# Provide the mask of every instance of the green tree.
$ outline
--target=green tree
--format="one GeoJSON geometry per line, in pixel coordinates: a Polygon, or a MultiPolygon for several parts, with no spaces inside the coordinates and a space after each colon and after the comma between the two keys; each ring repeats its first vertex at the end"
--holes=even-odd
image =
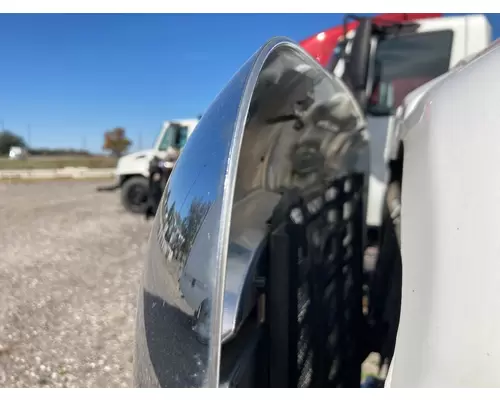
{"type": "Polygon", "coordinates": [[[5,131],[0,131],[0,155],[7,155],[9,152],[11,147],[16,146],[22,147],[26,147],[26,144],[23,138],[7,130],[3,130],[5,131]]]}
{"type": "Polygon", "coordinates": [[[113,129],[106,131],[104,135],[104,141],[103,150],[109,150],[113,156],[118,157],[125,153],[132,143],[125,135],[125,128],[117,127],[113,129]]]}

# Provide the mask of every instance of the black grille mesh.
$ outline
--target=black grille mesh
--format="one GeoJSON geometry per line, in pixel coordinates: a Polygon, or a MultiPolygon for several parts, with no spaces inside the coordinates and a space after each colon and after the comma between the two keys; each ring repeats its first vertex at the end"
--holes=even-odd
{"type": "Polygon", "coordinates": [[[289,252],[287,256],[289,277],[288,288],[288,352],[287,358],[289,363],[287,387],[359,387],[361,374],[361,354],[360,345],[363,320],[362,307],[363,218],[363,175],[349,175],[313,191],[285,194],[286,202],[284,209],[289,217],[281,228],[285,233],[289,252]]]}

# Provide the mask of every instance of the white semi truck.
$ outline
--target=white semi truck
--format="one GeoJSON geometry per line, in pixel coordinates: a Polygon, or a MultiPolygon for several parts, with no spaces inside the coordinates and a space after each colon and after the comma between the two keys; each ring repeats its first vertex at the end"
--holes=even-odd
{"type": "MultiPolygon", "coordinates": [[[[492,42],[492,30],[486,16],[478,14],[459,16],[428,18],[389,25],[381,25],[379,34],[372,35],[370,48],[372,53],[364,70],[370,79],[364,89],[363,97],[367,99],[366,111],[371,139],[371,173],[369,187],[369,197],[367,213],[367,226],[374,228],[382,226],[384,205],[387,192],[387,185],[391,179],[385,157],[391,151],[385,146],[394,146],[391,138],[395,127],[396,111],[402,103],[405,96],[426,83],[444,74],[461,60],[487,47],[492,42]]],[[[340,58],[336,64],[333,73],[342,79],[345,70],[346,58],[340,58]]],[[[338,44],[345,46],[345,53],[350,53],[354,31],[350,31],[346,36],[347,40],[338,44]]]]}
{"type": "Polygon", "coordinates": [[[97,188],[100,191],[108,191],[120,189],[121,194],[121,201],[126,210],[133,213],[144,214],[148,204],[149,176],[149,166],[150,162],[155,156],[165,161],[165,165],[169,168],[172,169],[180,151],[198,123],[199,119],[183,119],[181,120],[175,120],[165,121],[162,125],[160,132],[155,141],[153,148],[132,153],[121,157],[118,161],[115,174],[116,178],[116,183],[110,186],[97,188]]]}
{"type": "MultiPolygon", "coordinates": [[[[448,17],[429,18],[373,30],[368,47],[371,52],[359,60],[348,59],[352,46],[352,36],[345,49],[344,57],[335,64],[334,74],[348,81],[364,76],[366,83],[353,90],[364,107],[370,134],[370,171],[366,223],[369,232],[373,232],[379,247],[379,256],[371,279],[370,296],[370,305],[371,320],[386,327],[378,349],[385,363],[383,371],[387,371],[387,367],[392,358],[398,329],[401,303],[402,266],[401,251],[401,195],[403,183],[403,167],[405,155],[401,125],[410,116],[429,90],[443,80],[449,73],[450,69],[460,68],[460,64],[486,48],[492,43],[492,28],[486,16],[480,14],[448,17]]],[[[456,101],[450,97],[450,102],[456,101]]]]}
{"type": "MultiPolygon", "coordinates": [[[[431,118],[432,107],[427,107],[427,113],[415,112],[416,108],[421,107],[428,92],[445,81],[447,77],[489,46],[492,41],[492,31],[490,23],[484,15],[465,15],[461,16],[432,18],[414,21],[406,26],[395,27],[395,33],[371,36],[369,63],[365,63],[366,83],[357,94],[362,103],[365,98],[365,110],[370,134],[371,164],[366,224],[369,228],[378,227],[377,242],[379,246],[379,255],[371,284],[371,319],[386,327],[385,338],[379,344],[379,350],[385,363],[383,371],[387,371],[387,367],[392,358],[399,324],[402,290],[403,263],[401,252],[406,252],[401,236],[402,209],[403,167],[405,163],[405,125],[417,124],[416,118],[431,118]]],[[[341,59],[335,69],[336,76],[342,76],[346,62],[341,59]]],[[[412,204],[424,201],[415,192],[412,204]]],[[[432,167],[421,161],[422,173],[432,167]]],[[[356,75],[357,66],[351,64],[349,73],[356,75]]],[[[449,96],[450,105],[456,101],[455,97],[449,96]]],[[[427,157],[421,148],[420,158],[427,157]]],[[[440,131],[432,130],[438,136],[440,131]]]]}

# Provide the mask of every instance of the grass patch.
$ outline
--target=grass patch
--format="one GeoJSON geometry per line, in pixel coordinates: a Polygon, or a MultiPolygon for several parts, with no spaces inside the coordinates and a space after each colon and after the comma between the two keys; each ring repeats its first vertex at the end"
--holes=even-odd
{"type": "Polygon", "coordinates": [[[117,163],[117,159],[113,157],[99,156],[59,156],[32,156],[25,160],[11,160],[4,157],[0,159],[0,170],[11,169],[58,169],[68,167],[108,168],[115,168],[117,163]]]}

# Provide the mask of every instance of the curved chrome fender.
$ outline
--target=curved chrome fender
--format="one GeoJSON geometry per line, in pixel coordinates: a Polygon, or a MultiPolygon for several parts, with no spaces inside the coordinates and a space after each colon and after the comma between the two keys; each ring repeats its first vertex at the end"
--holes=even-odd
{"type": "Polygon", "coordinates": [[[237,335],[256,302],[255,273],[268,232],[267,223],[284,187],[295,183],[290,176],[291,160],[297,145],[312,142],[316,143],[326,161],[320,168],[328,175],[341,175],[354,170],[366,172],[369,167],[368,137],[362,113],[351,94],[341,81],[332,77],[296,44],[286,39],[278,38],[270,41],[249,59],[206,111],[184,148],[171,175],[154,222],[139,297],[136,332],[135,381],[137,386],[191,387],[228,385],[227,371],[221,371],[221,350],[237,335]],[[298,121],[283,118],[295,114],[315,128],[304,130],[293,128],[298,121]],[[321,107],[310,108],[313,103],[321,107]]]}

